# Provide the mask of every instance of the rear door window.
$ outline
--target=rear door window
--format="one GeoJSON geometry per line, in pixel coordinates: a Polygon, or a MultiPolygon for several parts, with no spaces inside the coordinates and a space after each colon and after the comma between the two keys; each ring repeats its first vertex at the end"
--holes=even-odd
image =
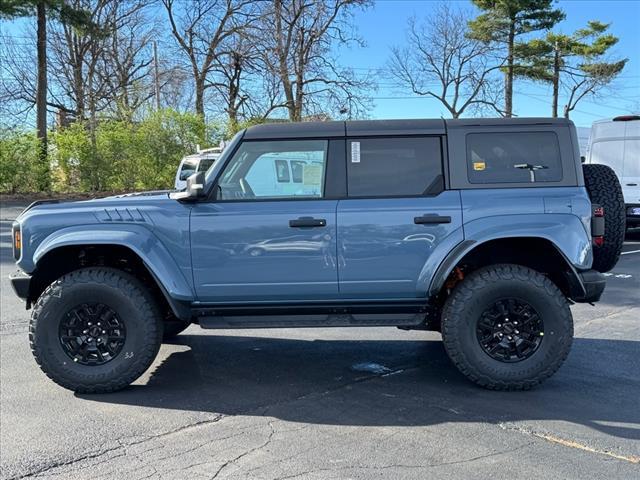
{"type": "Polygon", "coordinates": [[[515,132],[511,133],[474,133],[466,135],[467,161],[467,170],[470,183],[477,184],[509,183],[557,182],[562,180],[562,169],[559,143],[556,134],[552,132],[515,132]]]}
{"type": "Polygon", "coordinates": [[[372,138],[348,139],[348,197],[416,196],[425,194],[432,189],[435,184],[443,185],[441,144],[439,137],[397,137],[393,138],[372,138]]]}

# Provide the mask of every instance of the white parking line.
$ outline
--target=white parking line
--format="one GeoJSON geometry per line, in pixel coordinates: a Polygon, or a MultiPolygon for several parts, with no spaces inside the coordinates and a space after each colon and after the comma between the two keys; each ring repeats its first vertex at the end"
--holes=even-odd
{"type": "Polygon", "coordinates": [[[621,251],[621,255],[623,255],[635,253],[640,253],[640,250],[632,250],[634,251],[622,252],[621,251]]]}
{"type": "Polygon", "coordinates": [[[604,273],[604,276],[611,277],[620,278],[624,279],[633,278],[633,275],[629,274],[623,274],[617,273],[619,274],[609,272],[608,273],[604,273]]]}

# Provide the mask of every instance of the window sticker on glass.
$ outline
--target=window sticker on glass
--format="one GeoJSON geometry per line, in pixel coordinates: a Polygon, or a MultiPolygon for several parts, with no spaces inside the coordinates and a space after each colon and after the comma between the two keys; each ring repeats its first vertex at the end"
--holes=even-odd
{"type": "Polygon", "coordinates": [[[473,169],[477,171],[480,171],[485,170],[486,166],[485,162],[473,162],[473,169]]]}
{"type": "Polygon", "coordinates": [[[303,184],[310,186],[320,186],[322,179],[322,166],[318,164],[306,164],[303,168],[303,184]]]}
{"type": "Polygon", "coordinates": [[[356,141],[352,142],[351,143],[351,162],[354,163],[360,163],[360,142],[354,142],[356,141]]]}

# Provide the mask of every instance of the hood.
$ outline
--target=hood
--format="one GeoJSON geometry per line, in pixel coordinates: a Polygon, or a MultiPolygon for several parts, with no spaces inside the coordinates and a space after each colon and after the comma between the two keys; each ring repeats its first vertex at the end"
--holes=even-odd
{"type": "Polygon", "coordinates": [[[155,201],[161,201],[168,200],[171,190],[159,190],[155,191],[136,192],[91,199],[85,200],[67,201],[55,199],[47,200],[39,200],[32,203],[20,214],[16,220],[20,220],[26,213],[35,209],[40,212],[49,211],[57,211],[78,208],[82,209],[87,208],[95,208],[113,206],[128,206],[147,205],[155,201]]]}

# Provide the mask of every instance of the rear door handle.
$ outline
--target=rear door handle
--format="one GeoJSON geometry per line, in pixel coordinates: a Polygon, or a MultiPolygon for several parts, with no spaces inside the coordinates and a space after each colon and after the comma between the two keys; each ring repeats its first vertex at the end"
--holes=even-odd
{"type": "Polygon", "coordinates": [[[293,228],[316,227],[322,227],[326,226],[326,219],[318,219],[311,217],[300,217],[296,219],[289,220],[289,226],[293,228]]]}
{"type": "Polygon", "coordinates": [[[425,214],[418,217],[414,217],[414,224],[436,224],[451,223],[451,216],[443,216],[435,214],[425,214]]]}

